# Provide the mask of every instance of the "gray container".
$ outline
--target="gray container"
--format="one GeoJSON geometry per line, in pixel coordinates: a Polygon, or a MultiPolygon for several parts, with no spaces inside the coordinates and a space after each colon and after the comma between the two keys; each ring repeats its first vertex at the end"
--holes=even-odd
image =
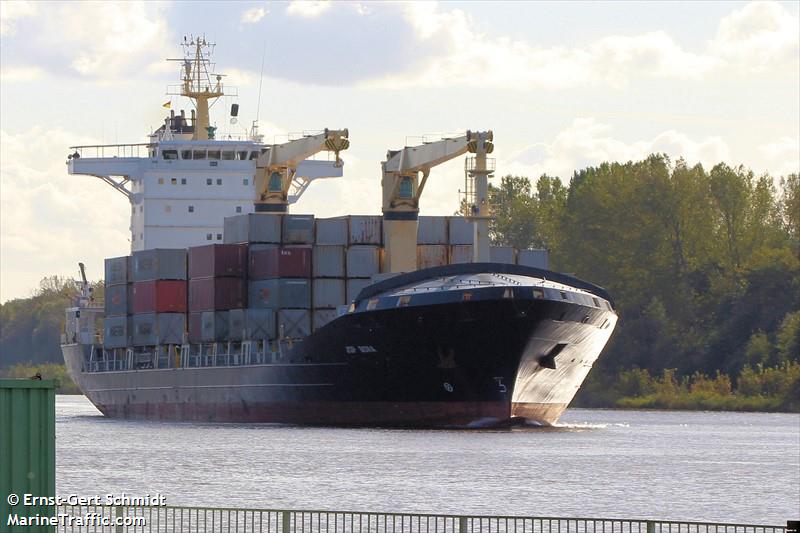
{"type": "Polygon", "coordinates": [[[346,303],[346,285],[344,279],[315,279],[313,282],[313,309],[333,309],[346,303]]]}
{"type": "Polygon", "coordinates": [[[380,250],[379,246],[361,245],[351,246],[347,249],[346,258],[346,273],[348,278],[368,278],[380,272],[380,250]]]}
{"type": "Polygon", "coordinates": [[[201,338],[202,342],[223,342],[228,340],[229,316],[229,311],[204,311],[201,316],[201,338]]]}
{"type": "Polygon", "coordinates": [[[315,243],[321,245],[327,245],[346,246],[348,243],[348,217],[334,217],[336,218],[316,219],[316,230],[315,243]]]}
{"type": "Polygon", "coordinates": [[[515,248],[508,246],[503,246],[501,247],[490,247],[490,261],[495,263],[512,264],[516,264],[516,252],[515,248]]]}
{"type": "Polygon", "coordinates": [[[311,307],[311,287],[310,280],[297,278],[281,278],[264,280],[250,281],[248,285],[248,300],[250,308],[265,309],[294,308],[307,309],[311,307]]]}
{"type": "Polygon", "coordinates": [[[133,332],[132,337],[134,346],[152,346],[160,344],[182,344],[186,327],[186,315],[182,313],[150,313],[133,315],[132,320],[132,324],[133,332]]]}
{"type": "Polygon", "coordinates": [[[544,269],[549,269],[549,260],[548,251],[543,249],[536,249],[532,250],[520,250],[518,253],[517,264],[527,266],[544,269]]]}
{"type": "Polygon", "coordinates": [[[349,217],[349,233],[348,244],[371,244],[380,245],[382,242],[382,216],[360,215],[354,215],[349,217]]]}
{"type": "Polygon", "coordinates": [[[454,245],[450,247],[450,264],[460,264],[473,262],[473,245],[454,245]]]}
{"type": "Polygon", "coordinates": [[[279,299],[281,308],[308,309],[311,307],[311,284],[309,279],[300,279],[280,278],[279,299]]]}
{"type": "Polygon", "coordinates": [[[313,276],[321,278],[344,278],[346,273],[345,266],[345,247],[333,245],[318,245],[313,248],[312,264],[313,268],[313,276]]]}
{"type": "Polygon", "coordinates": [[[446,216],[420,216],[418,222],[417,243],[428,245],[444,245],[448,244],[448,221],[446,216]]]}
{"type": "Polygon", "coordinates": [[[263,213],[253,213],[224,218],[224,237],[223,242],[227,244],[246,243],[265,243],[280,244],[282,232],[282,220],[283,216],[279,214],[263,213]]]}
{"type": "Polygon", "coordinates": [[[286,338],[302,338],[311,334],[311,313],[309,310],[287,309],[282,309],[278,311],[278,328],[279,336],[286,338]]]}
{"type": "Polygon", "coordinates": [[[107,287],[109,286],[129,283],[131,280],[131,256],[124,256],[123,257],[109,258],[105,259],[104,263],[105,277],[104,282],[107,287]]]}
{"type": "Polygon", "coordinates": [[[119,285],[105,286],[104,303],[105,317],[118,316],[123,316],[131,313],[132,309],[132,284],[123,284],[119,285]]]}
{"type": "Polygon", "coordinates": [[[448,265],[448,245],[417,245],[417,268],[421,269],[448,265]]]}
{"type": "Polygon", "coordinates": [[[346,285],[346,294],[347,302],[349,303],[354,301],[362,289],[372,284],[372,281],[369,279],[348,279],[346,285]]]}
{"type": "Polygon", "coordinates": [[[276,324],[274,311],[270,309],[237,309],[229,311],[229,337],[232,341],[255,340],[272,340],[276,338],[276,324]]]}
{"type": "Polygon", "coordinates": [[[474,227],[473,222],[463,217],[449,217],[449,244],[454,245],[462,245],[473,244],[474,236],[474,227]]]}
{"type": "Polygon", "coordinates": [[[187,249],[150,249],[134,252],[132,257],[134,282],[158,280],[187,280],[187,249]]]}
{"type": "Polygon", "coordinates": [[[109,349],[114,348],[124,348],[130,346],[131,323],[129,317],[125,316],[107,317],[104,320],[104,347],[109,349]]]}
{"type": "Polygon", "coordinates": [[[337,309],[317,309],[312,312],[312,322],[313,330],[315,331],[323,327],[333,320],[339,316],[337,309]]]}
{"type": "Polygon", "coordinates": [[[285,244],[314,244],[314,215],[298,215],[288,214],[283,216],[282,242],[285,244]]]}

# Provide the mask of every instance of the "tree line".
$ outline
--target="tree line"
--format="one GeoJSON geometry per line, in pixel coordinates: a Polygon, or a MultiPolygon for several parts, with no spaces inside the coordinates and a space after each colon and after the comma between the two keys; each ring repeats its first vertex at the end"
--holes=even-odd
{"type": "MultiPolygon", "coordinates": [[[[567,185],[560,178],[544,175],[534,182],[523,176],[505,176],[489,191],[496,217],[491,226],[492,242],[521,248],[548,248],[551,258],[551,269],[570,273],[605,287],[615,298],[620,317],[619,326],[577,399],[583,405],[616,405],[625,395],[637,394],[625,389],[625,372],[636,368],[654,380],[648,390],[655,390],[655,381],[682,384],[682,380],[691,376],[733,376],[733,393],[743,372],[752,379],[752,373],[784,368],[783,375],[800,376],[800,181],[795,173],[776,181],[769,174],[756,175],[744,166],[715,165],[709,172],[700,165],[690,166],[682,158],[673,163],[666,155],[654,154],[639,162],[607,163],[575,172],[567,185]]],[[[782,394],[800,396],[800,381],[792,378],[782,394]]],[[[692,386],[683,380],[687,392],[692,386]]]]}

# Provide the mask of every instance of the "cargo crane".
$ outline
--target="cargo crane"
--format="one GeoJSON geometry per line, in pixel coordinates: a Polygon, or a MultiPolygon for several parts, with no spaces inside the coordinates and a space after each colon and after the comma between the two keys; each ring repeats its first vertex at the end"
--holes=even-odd
{"type": "Polygon", "coordinates": [[[493,134],[490,130],[483,132],[467,131],[465,135],[453,138],[448,138],[387,152],[387,159],[382,164],[382,180],[385,253],[385,271],[392,273],[416,271],[416,252],[419,206],[419,201],[432,168],[469,152],[475,154],[476,183],[475,226],[473,261],[489,261],[488,230],[488,189],[486,165],[486,155],[493,151],[493,134]]]}
{"type": "Polygon", "coordinates": [[[297,175],[297,167],[304,160],[322,151],[334,152],[336,160],[333,166],[340,167],[344,164],[338,154],[349,147],[348,130],[325,130],[321,133],[307,136],[281,144],[275,144],[263,149],[256,162],[255,184],[256,188],[255,212],[285,213],[289,204],[294,202],[306,189],[313,179],[297,175]],[[289,190],[294,186],[294,193],[290,199],[289,190]]]}

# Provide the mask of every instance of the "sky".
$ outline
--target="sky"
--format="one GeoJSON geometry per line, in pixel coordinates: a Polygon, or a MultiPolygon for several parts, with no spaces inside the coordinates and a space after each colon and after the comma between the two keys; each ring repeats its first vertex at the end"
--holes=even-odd
{"type": "MultiPolygon", "coordinates": [[[[191,109],[187,101],[165,95],[167,85],[178,83],[177,65],[164,59],[180,56],[183,36],[202,35],[215,44],[216,72],[226,74],[225,86],[237,89],[238,98],[224,96],[211,112],[219,133],[241,134],[256,117],[267,142],[280,142],[294,132],[348,127],[351,141],[342,178],[315,182],[291,211],[326,216],[380,212],[380,164],[388,151],[445,133],[492,129],[498,175],[517,174],[535,178],[545,172],[568,181],[574,170],[608,161],[638,160],[655,151],[709,167],[722,161],[778,176],[800,171],[800,27],[798,2],[278,2],[49,2],[0,1],[0,302],[31,295],[45,275],[77,276],[77,262],[84,261],[91,279],[102,278],[103,258],[129,254],[129,201],[97,178],[68,175],[65,163],[71,145],[145,142],[147,133],[164,122],[164,102],[171,99],[173,109],[191,109]],[[231,126],[225,112],[234,101],[240,105],[239,124],[231,126]]],[[[464,182],[462,158],[433,169],[421,201],[421,214],[453,214],[464,182]]]]}

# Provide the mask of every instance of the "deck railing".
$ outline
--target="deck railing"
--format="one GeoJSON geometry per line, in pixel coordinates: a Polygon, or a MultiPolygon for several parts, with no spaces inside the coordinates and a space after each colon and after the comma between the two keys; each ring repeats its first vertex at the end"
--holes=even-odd
{"type": "Polygon", "coordinates": [[[288,533],[292,532],[327,533],[457,533],[473,532],[520,533],[789,533],[786,526],[678,521],[590,518],[449,515],[420,514],[248,509],[160,506],[77,506],[63,505],[57,507],[56,513],[60,518],[56,531],[65,532],[166,533],[170,532],[193,533],[209,532],[244,533],[288,533]]]}

